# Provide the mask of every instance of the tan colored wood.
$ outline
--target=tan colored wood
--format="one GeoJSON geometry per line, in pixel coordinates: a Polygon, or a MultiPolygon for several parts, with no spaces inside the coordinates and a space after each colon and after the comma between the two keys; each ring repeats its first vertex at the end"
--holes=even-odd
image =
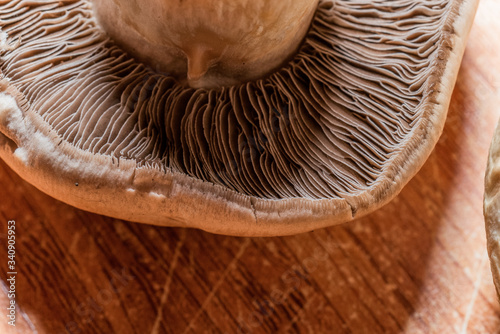
{"type": "Polygon", "coordinates": [[[500,20],[500,3],[496,0],[482,0],[465,55],[442,138],[423,168],[395,200],[377,212],[352,223],[291,237],[267,238],[238,238],[213,235],[199,231],[147,226],[120,221],[80,211],[48,197],[23,181],[1,162],[0,167],[0,285],[0,333],[16,333],[6,323],[4,314],[8,301],[4,291],[6,274],[6,222],[14,218],[17,223],[17,333],[28,333],[352,333],[499,333],[500,313],[487,259],[482,211],[483,181],[489,143],[500,113],[500,20]]]}

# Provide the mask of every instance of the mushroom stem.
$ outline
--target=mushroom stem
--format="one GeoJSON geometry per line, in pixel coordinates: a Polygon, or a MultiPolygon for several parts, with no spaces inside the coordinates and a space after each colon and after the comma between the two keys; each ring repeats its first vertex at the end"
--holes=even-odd
{"type": "Polygon", "coordinates": [[[181,81],[186,81],[193,87],[213,88],[232,85],[261,78],[276,70],[295,54],[309,27],[318,4],[317,0],[136,0],[92,0],[99,23],[118,44],[136,58],[147,63],[155,69],[175,76],[181,81]]]}
{"type": "Polygon", "coordinates": [[[187,54],[187,79],[191,86],[196,86],[196,83],[199,82],[209,69],[210,66],[216,62],[216,58],[211,55],[209,50],[205,48],[200,46],[195,46],[192,51],[187,54]]]}

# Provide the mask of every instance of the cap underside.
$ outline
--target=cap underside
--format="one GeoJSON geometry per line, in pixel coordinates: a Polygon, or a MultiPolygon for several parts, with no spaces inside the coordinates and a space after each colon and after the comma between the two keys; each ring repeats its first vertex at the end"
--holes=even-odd
{"type": "Polygon", "coordinates": [[[0,124],[4,146],[0,156],[31,183],[57,198],[84,209],[121,218],[158,224],[190,226],[227,234],[289,234],[352,219],[356,212],[364,214],[390,201],[423,163],[439,138],[477,0],[394,1],[321,1],[304,44],[294,59],[282,69],[261,80],[217,90],[185,88],[165,73],[158,73],[131,58],[117,47],[96,24],[89,1],[12,0],[0,2],[1,61],[0,104],[0,124]],[[140,200],[132,208],[110,208],[116,200],[111,196],[131,196],[131,190],[143,193],[144,201],[155,195],[167,198],[154,205],[171,205],[191,212],[177,219],[167,210],[161,218],[139,212],[145,208],[140,200]],[[210,196],[225,207],[204,223],[193,222],[206,216],[206,207],[174,199],[171,189],[176,182],[191,183],[188,188],[210,196]],[[155,175],[150,182],[142,180],[140,189],[134,184],[137,170],[148,170],[155,175]],[[88,194],[71,195],[77,179],[89,183],[88,194]],[[289,223],[273,228],[268,225],[292,215],[300,226],[290,227],[289,223]],[[250,217],[233,217],[231,211],[239,206],[251,211],[250,217]],[[121,179],[113,169],[121,170],[129,165],[131,175],[121,179]],[[19,111],[10,105],[8,96],[14,97],[19,111]],[[217,223],[221,218],[235,220],[231,222],[217,223]],[[37,135],[24,136],[20,129],[37,135]],[[107,205],[92,205],[98,199],[107,205]],[[11,115],[22,112],[22,120],[11,115]],[[36,139],[38,134],[48,140],[36,139]]]}

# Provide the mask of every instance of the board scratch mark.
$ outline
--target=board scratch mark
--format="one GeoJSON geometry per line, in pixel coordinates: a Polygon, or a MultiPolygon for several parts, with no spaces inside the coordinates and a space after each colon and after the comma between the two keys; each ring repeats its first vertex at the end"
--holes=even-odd
{"type": "Polygon", "coordinates": [[[155,321],[150,334],[156,334],[159,332],[160,326],[162,320],[163,308],[166,303],[168,299],[171,284],[173,275],[177,266],[178,260],[181,253],[181,250],[184,244],[186,236],[185,230],[182,230],[182,233],[180,239],[177,244],[169,270],[168,275],[163,288],[163,292],[155,321]]]}
{"type": "Polygon", "coordinates": [[[228,275],[234,268],[239,259],[241,258],[250,243],[250,239],[246,237],[244,242],[243,242],[235,256],[228,265],[217,282],[215,284],[201,305],[200,309],[197,312],[189,323],[186,328],[182,333],[184,334],[188,332],[196,322],[197,320],[205,310],[206,307],[210,302],[213,298],[220,287],[225,280],[228,275]]]}
{"type": "Polygon", "coordinates": [[[485,261],[485,257],[481,257],[481,260],[478,267],[478,271],[476,279],[474,282],[474,288],[470,302],[469,302],[460,333],[462,334],[466,334],[467,332],[469,322],[474,309],[475,302],[477,299],[479,291],[481,285],[482,273],[482,269],[485,261]]]}

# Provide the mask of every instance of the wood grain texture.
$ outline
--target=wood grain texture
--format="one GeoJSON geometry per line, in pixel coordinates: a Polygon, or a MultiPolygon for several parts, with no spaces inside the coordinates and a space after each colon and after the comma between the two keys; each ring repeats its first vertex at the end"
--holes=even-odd
{"type": "Polygon", "coordinates": [[[103,217],[78,210],[50,198],[23,181],[1,162],[0,171],[0,333],[256,333],[500,333],[500,309],[493,286],[486,252],[482,205],[484,172],[490,140],[500,113],[500,20],[500,5],[497,0],[482,0],[457,82],[443,135],[434,152],[421,170],[394,201],[375,213],[352,223],[291,237],[267,238],[240,238],[212,235],[201,231],[145,226],[103,217]],[[17,324],[14,330],[8,325],[4,315],[8,301],[6,294],[6,224],[11,218],[17,221],[17,324]]]}

